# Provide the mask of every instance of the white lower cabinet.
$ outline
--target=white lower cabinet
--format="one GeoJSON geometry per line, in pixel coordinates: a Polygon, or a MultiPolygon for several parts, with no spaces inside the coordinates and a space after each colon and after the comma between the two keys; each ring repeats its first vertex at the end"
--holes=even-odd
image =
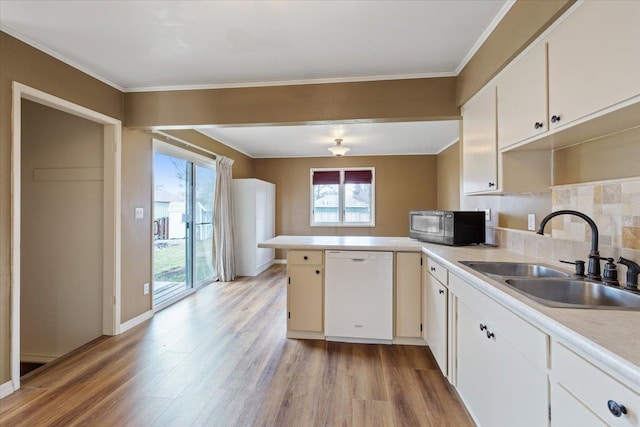
{"type": "Polygon", "coordinates": [[[640,395],[577,353],[560,343],[554,343],[552,354],[552,426],[564,427],[581,426],[598,426],[602,425],[619,426],[640,426],[640,395]]]}
{"type": "Polygon", "coordinates": [[[423,301],[425,324],[423,331],[423,336],[443,374],[448,377],[448,289],[445,285],[447,282],[447,270],[442,267],[430,259],[428,259],[424,266],[423,281],[423,301]],[[438,272],[443,272],[439,276],[444,282],[442,282],[435,277],[438,272]]]}
{"type": "Polygon", "coordinates": [[[505,308],[473,288],[454,275],[450,275],[450,290],[457,295],[456,353],[456,387],[469,411],[480,426],[496,427],[527,426],[546,426],[549,422],[549,404],[548,377],[546,369],[548,336],[505,308]]]}

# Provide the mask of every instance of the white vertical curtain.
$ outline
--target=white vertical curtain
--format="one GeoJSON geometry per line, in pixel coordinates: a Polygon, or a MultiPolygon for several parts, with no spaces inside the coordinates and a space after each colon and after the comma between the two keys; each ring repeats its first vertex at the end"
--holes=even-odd
{"type": "Polygon", "coordinates": [[[232,170],[233,160],[219,155],[216,159],[216,177],[214,206],[214,236],[215,260],[216,270],[220,281],[232,281],[235,277],[234,236],[234,220],[232,186],[232,170]]]}

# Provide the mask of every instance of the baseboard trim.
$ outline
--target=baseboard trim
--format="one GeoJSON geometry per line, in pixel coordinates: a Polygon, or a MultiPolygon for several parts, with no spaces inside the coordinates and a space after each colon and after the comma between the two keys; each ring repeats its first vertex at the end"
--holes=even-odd
{"type": "Polygon", "coordinates": [[[379,344],[390,345],[392,344],[392,340],[381,339],[365,338],[343,337],[327,336],[325,341],[339,342],[361,344],[379,344]]]}
{"type": "Polygon", "coordinates": [[[12,381],[8,381],[0,385],[0,399],[1,399],[11,394],[15,391],[14,386],[12,381]]]}
{"type": "Polygon", "coordinates": [[[275,259],[274,262],[274,264],[287,264],[287,260],[285,259],[275,259]]]}
{"type": "Polygon", "coordinates": [[[325,336],[323,332],[296,331],[288,330],[287,333],[287,338],[298,339],[308,339],[321,340],[325,340],[325,336]]]}
{"type": "Polygon", "coordinates": [[[20,361],[30,363],[49,363],[55,360],[62,355],[46,355],[42,354],[24,353],[20,353],[20,361]]]}
{"type": "Polygon", "coordinates": [[[123,333],[144,322],[152,318],[154,314],[154,310],[150,310],[143,313],[125,322],[120,325],[120,333],[123,333]]]}
{"type": "Polygon", "coordinates": [[[395,337],[393,340],[393,344],[396,345],[403,345],[424,346],[428,346],[428,344],[422,338],[408,337],[395,337]]]}

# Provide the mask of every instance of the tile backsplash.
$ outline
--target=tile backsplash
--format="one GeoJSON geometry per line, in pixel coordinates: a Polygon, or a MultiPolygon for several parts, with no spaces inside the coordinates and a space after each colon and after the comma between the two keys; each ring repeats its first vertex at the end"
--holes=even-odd
{"type": "MultiPolygon", "coordinates": [[[[568,209],[581,212],[592,218],[598,227],[599,235],[599,249],[601,256],[616,258],[622,256],[640,263],[640,177],[552,187],[552,211],[568,209]]],[[[515,252],[549,261],[586,259],[591,245],[591,229],[585,221],[575,215],[563,215],[555,218],[546,227],[546,232],[551,231],[551,235],[540,236],[531,231],[525,231],[502,228],[494,228],[495,242],[500,246],[515,252]]],[[[619,276],[623,279],[626,270],[623,266],[619,271],[619,276]]],[[[536,218],[538,225],[542,218],[536,218]]]]}

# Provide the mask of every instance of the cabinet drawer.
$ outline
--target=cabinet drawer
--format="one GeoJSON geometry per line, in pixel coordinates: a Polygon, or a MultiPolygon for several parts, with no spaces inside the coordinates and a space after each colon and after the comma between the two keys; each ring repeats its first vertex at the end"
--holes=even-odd
{"type": "Polygon", "coordinates": [[[289,264],[304,265],[323,265],[323,251],[293,250],[288,252],[287,259],[289,264]]]}
{"type": "Polygon", "coordinates": [[[444,267],[435,261],[428,257],[427,256],[426,267],[428,272],[444,285],[448,285],[448,270],[444,267]]]}
{"type": "Polygon", "coordinates": [[[640,396],[626,386],[614,379],[594,365],[561,344],[555,343],[552,354],[552,370],[555,380],[559,383],[606,423],[615,426],[640,426],[640,396]],[[616,418],[608,408],[609,399],[625,406],[627,413],[616,418]]]}
{"type": "Polygon", "coordinates": [[[474,309],[486,323],[487,330],[495,334],[495,338],[508,340],[515,348],[534,363],[539,368],[546,369],[548,365],[548,336],[544,333],[508,309],[496,302],[453,274],[450,278],[451,291],[463,302],[474,309]]]}

